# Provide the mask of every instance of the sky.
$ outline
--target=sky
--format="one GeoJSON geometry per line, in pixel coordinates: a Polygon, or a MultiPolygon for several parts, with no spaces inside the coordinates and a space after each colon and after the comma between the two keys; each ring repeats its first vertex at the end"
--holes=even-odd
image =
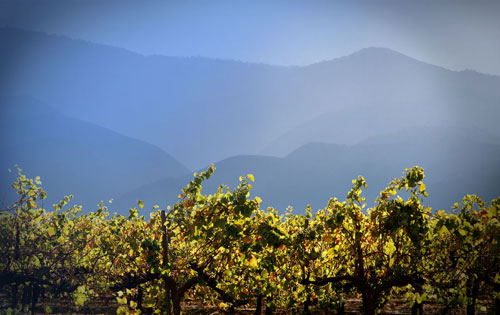
{"type": "Polygon", "coordinates": [[[46,32],[124,48],[144,54],[159,54],[173,56],[197,56],[281,65],[305,65],[344,56],[366,47],[385,47],[393,49],[420,60],[455,70],[473,69],[480,72],[500,75],[500,1],[494,0],[386,1],[329,1],[293,0],[279,1],[212,1],[106,0],[0,0],[0,25],[46,32]]]}

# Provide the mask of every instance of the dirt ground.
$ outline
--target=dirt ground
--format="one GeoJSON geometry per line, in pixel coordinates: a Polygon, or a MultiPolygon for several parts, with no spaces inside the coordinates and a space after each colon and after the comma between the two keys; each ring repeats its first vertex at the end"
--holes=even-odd
{"type": "MultiPolygon", "coordinates": [[[[57,305],[57,302],[51,303],[52,314],[116,314],[117,303],[112,299],[109,299],[90,304],[79,310],[72,309],[72,306],[57,305]]],[[[411,314],[411,310],[410,306],[406,304],[403,298],[394,297],[388,302],[382,310],[380,314],[411,314]]],[[[183,305],[183,313],[200,315],[205,314],[218,314],[221,312],[215,308],[193,303],[183,305]]],[[[362,305],[360,298],[348,298],[345,307],[345,314],[361,314],[360,310],[362,305]]],[[[423,314],[443,314],[443,307],[435,303],[428,302],[423,304],[423,314]]],[[[245,315],[254,314],[255,308],[249,307],[245,307],[236,309],[236,314],[243,314],[245,315]]],[[[490,302],[482,303],[480,301],[476,314],[488,314],[487,310],[482,312],[479,308],[484,305],[488,310],[492,306],[490,302]]],[[[325,312],[312,309],[311,310],[313,314],[335,314],[335,312],[325,312]]],[[[446,314],[465,314],[465,310],[454,310],[446,314]]],[[[278,315],[287,314],[287,312],[278,310],[272,313],[278,315]]],[[[3,307],[0,310],[0,314],[3,314],[5,310],[5,303],[1,303],[3,307]]],[[[46,314],[40,307],[35,314],[46,314]]]]}
{"type": "MultiPolygon", "coordinates": [[[[405,303],[404,298],[393,298],[385,305],[380,314],[406,314],[411,314],[411,307],[405,303]]],[[[345,314],[361,314],[361,308],[362,306],[361,299],[357,298],[348,298],[345,307],[345,314]]],[[[188,314],[218,314],[217,311],[204,308],[200,305],[184,305],[184,311],[188,314]]],[[[427,302],[423,304],[423,314],[428,315],[426,314],[433,315],[434,314],[439,315],[443,314],[443,306],[436,303],[427,302]]],[[[236,310],[236,314],[246,314],[244,315],[254,314],[255,308],[240,308],[236,310]]],[[[491,303],[483,304],[479,303],[475,314],[488,314],[488,311],[482,311],[478,308],[481,306],[485,306],[489,309],[492,307],[491,303]]],[[[331,314],[335,314],[335,312],[325,312],[312,309],[312,314],[324,315],[331,314]]],[[[454,310],[445,314],[456,315],[467,313],[463,310],[454,310]]],[[[277,311],[272,314],[281,315],[288,314],[283,311],[277,311]]]]}

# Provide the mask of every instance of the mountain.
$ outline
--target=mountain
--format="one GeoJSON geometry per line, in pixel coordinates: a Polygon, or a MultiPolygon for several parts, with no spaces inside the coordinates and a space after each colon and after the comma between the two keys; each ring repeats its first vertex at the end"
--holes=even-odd
{"type": "Polygon", "coordinates": [[[190,173],[188,169],[172,157],[157,147],[96,125],[65,116],[49,106],[42,104],[36,100],[24,97],[9,97],[8,101],[0,96],[0,101],[4,106],[0,120],[0,149],[2,153],[0,157],[0,199],[4,205],[13,201],[14,196],[13,189],[9,187],[17,175],[16,171],[8,173],[8,168],[13,169],[17,163],[29,177],[41,176],[43,188],[47,190],[49,199],[45,202],[47,208],[66,195],[75,194],[74,202],[94,210],[97,203],[101,200],[108,200],[130,189],[167,177],[175,177],[190,173]]]}
{"type": "Polygon", "coordinates": [[[341,102],[350,106],[323,113],[311,119],[307,119],[278,136],[262,148],[258,153],[269,155],[284,156],[299,147],[310,142],[322,142],[342,144],[354,144],[368,138],[378,136],[405,128],[426,124],[463,124],[479,127],[491,134],[500,135],[500,127],[495,121],[500,114],[500,77],[482,74],[472,71],[457,72],[420,62],[391,50],[379,48],[369,48],[339,59],[312,65],[305,70],[319,82],[325,82],[340,94],[332,97],[332,102],[341,102]]]}
{"type": "MultiPolygon", "coordinates": [[[[500,192],[497,182],[500,177],[500,146],[494,137],[489,137],[486,133],[471,126],[443,125],[437,126],[428,125],[402,129],[397,132],[370,139],[355,145],[343,145],[323,143],[308,143],[282,158],[259,156],[237,156],[216,163],[216,172],[204,185],[203,193],[213,193],[219,185],[224,184],[235,187],[240,176],[252,173],[256,178],[251,195],[263,198],[263,207],[272,206],[283,212],[287,206],[292,205],[298,213],[302,213],[308,203],[315,210],[324,207],[331,197],[345,198],[353,179],[360,175],[364,176],[368,184],[368,190],[364,193],[369,204],[373,202],[380,192],[394,177],[400,177],[404,169],[417,165],[423,167],[427,175],[425,181],[430,195],[425,203],[435,209],[449,209],[466,194],[477,194],[488,201],[499,196],[500,192]]],[[[129,192],[117,198],[114,207],[121,211],[135,206],[135,199],[145,200],[147,212],[155,204],[165,207],[174,203],[182,187],[188,183],[192,176],[186,176],[174,179],[165,179],[129,192]]]]}
{"type": "Polygon", "coordinates": [[[457,72],[424,63],[386,48],[368,48],[348,56],[302,67],[286,67],[193,57],[144,56],[123,49],[41,33],[3,28],[0,32],[2,71],[0,75],[0,91],[35,97],[51,105],[65,115],[99,125],[128,136],[151,143],[170,153],[193,170],[233,156],[261,154],[283,156],[310,142],[322,142],[352,145],[366,138],[396,131],[402,128],[427,123],[453,122],[470,124],[496,135],[500,134],[500,125],[496,122],[500,114],[500,77],[481,74],[470,71],[457,72]]]}
{"type": "MultiPolygon", "coordinates": [[[[473,107],[460,113],[449,110],[449,116],[444,112],[438,113],[442,108],[437,105],[432,108],[427,108],[414,101],[408,101],[406,106],[402,106],[401,103],[393,104],[386,103],[379,106],[372,106],[360,108],[353,108],[324,114],[305,122],[281,135],[265,146],[259,153],[264,155],[285,156],[299,147],[311,142],[318,142],[344,144],[351,144],[362,143],[376,139],[387,141],[386,135],[391,133],[399,139],[404,136],[394,131],[413,129],[419,126],[424,126],[420,131],[425,131],[427,138],[432,137],[427,130],[442,131],[436,128],[426,129],[425,126],[430,126],[442,125],[459,127],[465,124],[467,132],[471,128],[477,129],[474,135],[481,137],[475,140],[483,141],[487,138],[491,142],[500,144],[500,136],[499,132],[494,131],[492,119],[496,115],[497,107],[492,100],[489,110],[483,113],[491,113],[491,117],[484,120],[477,118],[473,107]],[[490,132],[483,131],[477,132],[485,128],[490,132]],[[401,109],[409,107],[415,110],[401,109]],[[484,125],[480,126],[482,120],[484,125]],[[466,117],[471,117],[470,121],[466,117]]],[[[459,133],[464,137],[472,137],[464,132],[459,133]]],[[[445,134],[440,134],[440,137],[446,140],[445,134]]],[[[455,137],[451,133],[446,136],[455,137]]]]}
{"type": "MultiPolygon", "coordinates": [[[[49,104],[66,115],[100,125],[125,135],[152,143],[169,152],[189,167],[194,169],[239,152],[251,151],[259,146],[268,136],[258,132],[263,119],[274,119],[275,115],[266,110],[279,111],[271,106],[274,102],[275,81],[278,85],[287,76],[287,71],[277,67],[201,58],[186,58],[155,56],[144,56],[118,48],[34,32],[11,29],[0,29],[2,72],[0,76],[0,91],[35,97],[49,104]],[[235,134],[240,136],[235,142],[235,134]]],[[[279,124],[273,125],[268,122],[266,131],[279,128],[279,124]]]]}

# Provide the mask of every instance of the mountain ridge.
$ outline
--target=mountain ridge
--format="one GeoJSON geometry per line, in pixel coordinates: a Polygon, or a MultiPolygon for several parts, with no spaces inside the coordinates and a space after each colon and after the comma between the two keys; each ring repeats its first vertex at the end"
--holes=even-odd
{"type": "MultiPolygon", "coordinates": [[[[369,48],[342,58],[329,61],[325,65],[285,68],[278,66],[266,66],[230,61],[217,61],[201,58],[149,57],[116,48],[36,33],[2,30],[0,37],[6,48],[0,54],[4,69],[0,77],[0,91],[31,95],[53,106],[66,115],[102,126],[124,135],[154,144],[193,169],[239,154],[275,154],[261,151],[266,146],[275,146],[274,141],[305,122],[335,112],[350,111],[353,118],[367,108],[377,107],[382,113],[398,106],[401,113],[385,126],[398,128],[404,112],[420,106],[420,119],[427,120],[431,117],[459,116],[491,127],[489,131],[500,132],[493,117],[498,116],[498,106],[500,79],[491,76],[454,72],[426,64],[386,48],[369,48]],[[234,140],[234,132],[238,132],[238,141],[234,140]]],[[[340,143],[339,137],[351,138],[351,144],[375,133],[374,125],[364,122],[364,127],[352,134],[345,128],[321,133],[329,136],[328,142],[340,143]]],[[[316,137],[312,129],[302,143],[291,142],[289,147],[283,149],[283,155],[308,141],[325,141],[324,136],[316,137]]]]}
{"type": "Polygon", "coordinates": [[[76,203],[86,206],[95,205],[101,200],[106,200],[136,186],[167,176],[173,177],[191,173],[188,169],[168,154],[159,148],[139,140],[127,137],[100,126],[67,117],[49,108],[38,105],[34,106],[29,103],[38,101],[26,98],[17,98],[18,102],[4,110],[0,119],[1,127],[0,148],[4,153],[0,158],[0,182],[2,194],[3,202],[14,202],[13,190],[7,187],[15,180],[14,174],[7,174],[7,170],[17,164],[31,177],[40,175],[51,202],[55,202],[66,195],[74,194],[76,203]]]}
{"type": "MultiPolygon", "coordinates": [[[[154,145],[195,171],[213,163],[220,166],[208,185],[209,189],[218,183],[236,184],[238,176],[256,171],[256,191],[272,205],[283,209],[288,201],[300,209],[311,199],[315,207],[332,193],[340,197],[353,177],[362,174],[376,181],[375,188],[384,185],[404,169],[423,159],[433,182],[454,178],[457,182],[470,177],[476,186],[451,187],[449,191],[440,191],[450,200],[466,188],[489,194],[492,190],[483,183],[492,183],[491,174],[497,175],[498,166],[487,156],[497,157],[497,146],[479,141],[485,136],[475,131],[468,134],[461,131],[443,132],[438,129],[426,133],[429,144],[410,131],[413,141],[401,136],[404,128],[417,128],[422,125],[456,123],[455,130],[461,126],[479,128],[494,137],[500,133],[499,116],[500,78],[469,71],[458,72],[425,63],[386,48],[370,48],[323,63],[302,67],[281,67],[201,58],[144,56],[115,48],[41,34],[23,36],[23,32],[0,31],[0,38],[5,48],[0,51],[3,71],[0,75],[1,114],[16,109],[14,99],[6,95],[30,96],[52,106],[60,115],[95,125],[128,137],[154,145]],[[404,140],[388,144],[384,138],[399,136],[404,140]],[[468,146],[485,156],[475,157],[465,150],[468,146]],[[439,142],[431,139],[437,134],[442,135],[439,142]]],[[[146,185],[159,196],[175,196],[192,176],[182,174],[161,184],[155,184],[161,171],[154,172],[151,160],[141,160],[142,156],[133,152],[120,151],[129,163],[122,169],[147,167],[151,177],[131,181],[121,180],[109,197],[126,195],[126,191],[138,191],[146,185]]],[[[91,186],[96,184],[90,180],[75,170],[74,178],[91,186]]],[[[92,151],[91,143],[79,132],[79,141],[92,151]]],[[[48,165],[44,172],[50,172],[49,166],[64,175],[58,165],[48,165]]],[[[32,134],[24,133],[28,140],[37,136],[37,130],[31,130],[32,134]]],[[[123,172],[109,161],[101,165],[123,172]]],[[[131,206],[130,202],[118,202],[112,207],[131,206]]],[[[72,157],[68,155],[64,165],[71,168],[72,157]]],[[[70,192],[77,194],[87,188],[80,186],[70,192]]],[[[48,158],[47,148],[37,148],[48,158]]],[[[100,160],[97,153],[92,155],[96,162],[100,160]]],[[[436,205],[444,205],[446,200],[442,199],[436,205]]],[[[62,160],[64,151],[57,151],[62,160]]]]}
{"type": "Polygon", "coordinates": [[[108,43],[104,43],[87,40],[63,34],[46,32],[16,27],[2,26],[0,31],[21,32],[48,36],[92,45],[119,50],[127,52],[131,54],[153,59],[160,58],[203,60],[211,61],[228,62],[239,64],[243,64],[259,66],[285,68],[293,69],[298,68],[305,68],[318,65],[319,66],[329,63],[342,60],[348,58],[355,57],[366,52],[381,51],[389,52],[394,55],[398,55],[412,60],[421,63],[453,72],[473,72],[478,74],[500,78],[499,74],[486,73],[473,69],[468,69],[455,70],[436,64],[424,61],[393,49],[389,47],[377,46],[369,46],[338,57],[334,57],[301,65],[296,64],[288,65],[284,65],[227,58],[222,58],[194,55],[188,55],[184,56],[178,55],[156,54],[145,54],[137,51],[114,45],[108,43]]]}
{"type": "MultiPolygon", "coordinates": [[[[500,144],[477,141],[471,141],[457,137],[454,141],[443,143],[441,138],[424,139],[421,144],[415,146],[415,142],[420,142],[420,133],[405,134],[407,141],[388,144],[369,143],[350,145],[341,145],[325,143],[308,143],[282,158],[258,156],[238,156],[215,163],[216,170],[212,178],[204,183],[202,194],[213,193],[219,185],[225,184],[233,188],[237,185],[239,176],[244,176],[250,173],[254,175],[255,181],[251,196],[259,196],[263,201],[262,207],[272,206],[282,212],[290,205],[301,214],[309,203],[314,210],[324,207],[331,197],[344,198],[350,187],[352,179],[360,175],[364,176],[368,183],[368,190],[364,194],[369,202],[373,201],[392,179],[399,176],[405,169],[417,165],[423,167],[426,173],[425,182],[429,190],[430,198],[424,202],[435,210],[440,209],[448,210],[466,194],[477,194],[486,199],[496,197],[500,192],[494,184],[500,173],[497,162],[500,158],[500,144]]],[[[174,204],[178,193],[193,177],[188,175],[174,179],[162,180],[139,187],[120,196],[114,204],[116,210],[134,206],[136,199],[144,200],[147,210],[157,203],[161,207],[174,204]]],[[[456,126],[444,126],[448,133],[457,133],[460,128],[456,126]]],[[[471,130],[472,135],[477,131],[471,130]]]]}

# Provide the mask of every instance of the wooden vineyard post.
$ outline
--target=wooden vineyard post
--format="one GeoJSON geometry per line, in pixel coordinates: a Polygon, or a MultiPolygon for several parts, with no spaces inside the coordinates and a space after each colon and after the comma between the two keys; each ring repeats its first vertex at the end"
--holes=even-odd
{"type": "MultiPolygon", "coordinates": [[[[161,210],[162,235],[162,245],[163,267],[166,268],[169,262],[168,250],[168,246],[170,241],[166,225],[166,215],[165,210],[161,210]]],[[[164,283],[166,292],[166,307],[167,311],[166,313],[167,315],[171,315],[171,295],[170,288],[168,287],[166,279],[165,279],[164,283]]]]}

